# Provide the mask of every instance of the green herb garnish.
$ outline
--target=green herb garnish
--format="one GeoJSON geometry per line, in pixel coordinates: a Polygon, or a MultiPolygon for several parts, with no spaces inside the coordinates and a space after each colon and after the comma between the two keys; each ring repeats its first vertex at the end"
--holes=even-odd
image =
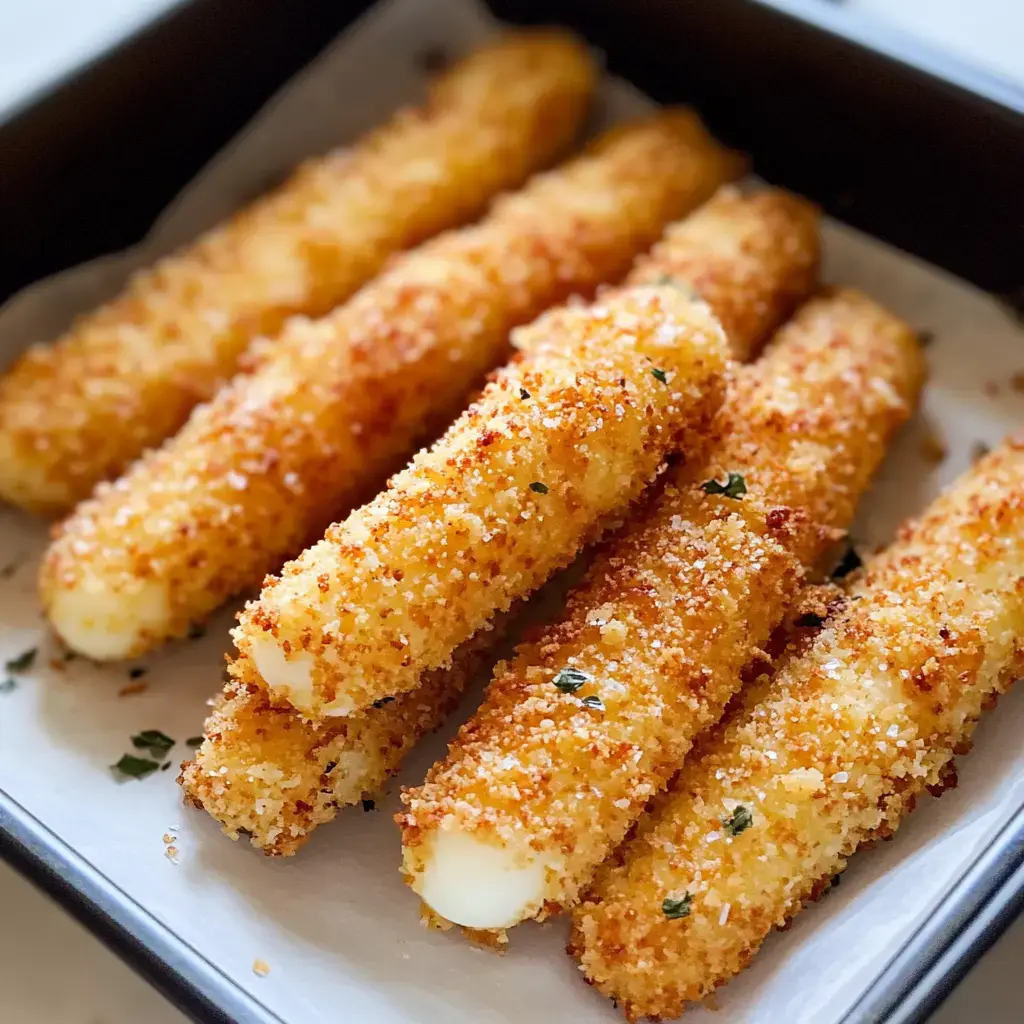
{"type": "Polygon", "coordinates": [[[529,486],[531,491],[541,494],[547,494],[549,490],[548,486],[541,482],[537,481],[531,483],[529,486]]]}
{"type": "Polygon", "coordinates": [[[140,678],[146,674],[147,670],[145,667],[133,667],[128,674],[130,679],[134,680],[140,678]]]}
{"type": "Polygon", "coordinates": [[[519,393],[521,399],[526,400],[531,397],[530,393],[524,388],[520,386],[519,393]]]}
{"type": "Polygon", "coordinates": [[[374,701],[372,705],[375,708],[382,708],[387,704],[397,699],[393,696],[387,696],[374,701]]]}
{"type": "Polygon", "coordinates": [[[662,907],[662,912],[666,918],[672,920],[684,918],[690,915],[693,897],[689,892],[685,892],[682,897],[678,898],[674,897],[667,897],[663,900],[662,907]]]}
{"type": "Polygon", "coordinates": [[[703,491],[710,495],[723,495],[733,499],[737,499],[747,492],[745,480],[741,474],[729,471],[726,484],[721,484],[715,479],[710,479],[701,485],[703,491]]]}
{"type": "Polygon", "coordinates": [[[375,801],[376,800],[363,798],[361,801],[362,808],[364,812],[369,812],[374,810],[376,806],[375,801]]]}
{"type": "Polygon", "coordinates": [[[605,709],[605,705],[603,701],[599,696],[593,695],[589,695],[582,698],[581,703],[586,707],[593,710],[604,711],[605,709]]]}
{"type": "Polygon", "coordinates": [[[844,578],[862,566],[863,562],[852,543],[848,543],[847,549],[832,574],[832,578],[837,579],[844,578]]]}
{"type": "Polygon", "coordinates": [[[165,771],[169,769],[171,765],[171,761],[165,761],[160,767],[160,771],[165,771]]]}
{"type": "Polygon", "coordinates": [[[206,634],[206,629],[201,623],[191,623],[188,628],[187,637],[191,640],[195,640],[203,638],[206,634]]]}
{"type": "Polygon", "coordinates": [[[574,693],[593,677],[576,668],[562,668],[553,678],[553,682],[556,688],[567,694],[574,693]]]}
{"type": "Polygon", "coordinates": [[[158,761],[142,758],[125,753],[112,768],[128,778],[141,779],[146,777],[161,767],[158,761]]]}
{"type": "Polygon", "coordinates": [[[662,384],[667,384],[667,376],[664,370],[659,368],[654,368],[651,372],[652,376],[662,384]]]}
{"type": "Polygon", "coordinates": [[[201,734],[197,736],[190,737],[185,740],[186,745],[192,748],[196,748],[202,745],[204,738],[201,734]]]}
{"type": "Polygon", "coordinates": [[[134,748],[148,750],[153,757],[159,757],[166,754],[175,744],[174,740],[159,730],[151,729],[130,737],[134,748]]]}
{"type": "Polygon", "coordinates": [[[919,344],[923,347],[929,346],[935,339],[935,333],[930,330],[920,330],[917,334],[919,344]]]}
{"type": "Polygon", "coordinates": [[[38,648],[32,648],[26,650],[16,657],[6,662],[5,667],[7,671],[16,673],[25,671],[30,668],[36,657],[38,648]]]}
{"type": "Polygon", "coordinates": [[[726,832],[731,836],[737,836],[748,828],[753,824],[753,819],[751,811],[745,806],[739,805],[733,810],[732,814],[722,819],[722,823],[726,832]]]}

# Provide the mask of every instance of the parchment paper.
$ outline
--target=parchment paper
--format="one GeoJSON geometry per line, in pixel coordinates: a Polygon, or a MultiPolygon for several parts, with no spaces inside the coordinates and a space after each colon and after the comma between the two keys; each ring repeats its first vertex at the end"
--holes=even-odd
{"type": "MultiPolygon", "coordinates": [[[[484,1024],[533,1021],[615,1021],[610,1003],[588,990],[563,950],[565,923],[517,928],[504,958],[470,947],[454,934],[427,933],[418,923],[417,901],[398,878],[399,838],[392,821],[398,783],[372,814],[349,808],[291,861],[269,861],[243,843],[231,844],[205,814],[183,808],[173,775],[187,751],[181,741],[171,754],[175,770],[119,785],[107,767],[130,749],[130,734],[157,727],[180,741],[200,731],[208,697],[218,688],[232,608],[211,624],[204,639],[180,644],[133,665],[99,668],[80,661],[50,664],[59,654],[45,632],[35,596],[35,572],[47,527],[7,510],[0,514],[0,567],[18,566],[0,585],[0,659],[40,646],[34,669],[0,700],[0,786],[134,899],[289,1024],[347,1021],[386,1024],[484,1024]],[[119,698],[134,665],[146,666],[147,692],[119,698]],[[173,835],[177,863],[167,856],[164,835],[173,835]],[[251,969],[257,957],[271,967],[265,978],[251,969]]],[[[855,859],[837,891],[799,916],[790,932],[770,938],[751,968],[720,993],[717,1014],[697,1008],[688,1021],[828,1024],[838,1019],[1024,798],[1020,737],[1024,732],[1024,694],[1006,697],[978,731],[975,751],[962,762],[961,786],[940,801],[926,800],[893,841],[855,859]]],[[[471,0],[392,0],[382,4],[287,87],[165,213],[143,245],[33,286],[0,310],[0,355],[5,361],[30,341],[54,336],[73,314],[111,293],[130,269],[187,240],[279,177],[302,157],[350,139],[423,91],[422,52],[462,53],[495,29],[487,14],[471,0]]],[[[1024,419],[1024,399],[1008,383],[1024,366],[1023,332],[990,298],[950,277],[837,224],[827,226],[827,278],[859,286],[937,338],[928,351],[933,376],[918,421],[900,438],[853,534],[865,549],[888,541],[901,517],[918,509],[968,465],[975,445],[994,442],[1024,419]],[[925,453],[927,436],[941,435],[949,454],[938,466],[925,453]]],[[[650,105],[629,86],[605,82],[598,128],[650,105]]],[[[417,783],[456,726],[421,746],[398,781],[417,783]]],[[[459,718],[468,714],[477,695],[469,695],[459,718]]]]}

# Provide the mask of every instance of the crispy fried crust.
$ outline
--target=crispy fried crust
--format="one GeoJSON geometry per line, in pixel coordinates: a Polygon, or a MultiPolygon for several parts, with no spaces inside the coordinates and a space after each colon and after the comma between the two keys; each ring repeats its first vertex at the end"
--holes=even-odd
{"type": "Polygon", "coordinates": [[[120,296],[81,319],[55,344],[32,346],[0,381],[0,496],[32,510],[58,514],[87,496],[98,481],[116,476],[140,454],[178,430],[195,404],[208,398],[233,374],[240,356],[254,336],[274,336],[291,314],[322,316],[379,271],[389,255],[477,215],[491,195],[517,184],[565,148],[580,126],[595,85],[595,68],[583,43],[564,32],[515,33],[479,51],[439,78],[423,108],[405,111],[352,147],[306,163],[281,186],[183,250],[134,276],[120,296]]]}
{"type": "Polygon", "coordinates": [[[41,571],[41,591],[49,612],[65,600],[95,608],[99,596],[112,608],[110,620],[94,624],[125,638],[100,657],[131,657],[180,634],[235,593],[254,585],[370,491],[421,440],[460,407],[468,391],[507,351],[508,331],[569,294],[621,276],[636,252],[654,241],[666,223],[709,196],[740,165],[709,137],[693,113],[670,110],[612,132],[567,166],[535,179],[520,193],[500,199],[482,224],[440,237],[405,257],[341,308],[319,322],[294,318],[251,376],[238,378],[195,414],[177,436],[78,509],[60,529],[41,571]],[[158,587],[157,610],[145,621],[135,621],[140,593],[158,587]]]}
{"type": "Polygon", "coordinates": [[[612,515],[620,514],[653,478],[667,452],[698,446],[723,397],[727,346],[721,328],[706,306],[674,286],[622,289],[592,306],[569,305],[541,317],[514,339],[529,351],[496,373],[480,397],[432,448],[425,450],[372,501],[357,510],[265,584],[260,600],[247,606],[233,632],[239,659],[260,661],[260,644],[272,643],[287,658],[309,665],[310,683],[307,693],[262,672],[270,691],[311,718],[357,711],[379,698],[411,690],[422,671],[444,666],[457,646],[514,601],[530,594],[560,567],[566,566],[612,515]]]}
{"type": "Polygon", "coordinates": [[[856,292],[811,301],[778,335],[760,364],[741,370],[714,429],[720,439],[702,465],[681,468],[652,507],[606,545],[569,601],[563,618],[498,666],[484,702],[421,787],[404,793],[405,870],[415,889],[435,830],[456,828],[497,844],[511,844],[560,867],[548,872],[544,902],[524,909],[523,916],[541,916],[573,903],[596,867],[622,839],[651,797],[665,787],[699,732],[717,720],[740,685],[742,669],[763,649],[799,587],[804,567],[817,559],[834,528],[846,526],[893,433],[914,405],[922,380],[922,359],[910,328],[856,292]],[[748,492],[737,499],[706,494],[701,483],[714,478],[724,484],[729,473],[742,474],[748,492]],[[551,681],[567,665],[583,670],[591,680],[575,694],[562,694],[551,681]],[[587,696],[603,701],[600,712],[583,706],[587,696]]]}
{"type": "MultiPolygon", "coordinates": [[[[274,708],[251,682],[230,685],[218,711],[209,719],[206,741],[195,762],[187,768],[181,781],[190,797],[223,823],[229,835],[246,828],[253,844],[273,854],[293,854],[316,825],[333,816],[338,784],[320,788],[319,781],[324,764],[343,761],[340,754],[357,749],[350,740],[363,737],[356,724],[376,712],[320,728],[304,723],[291,709],[274,708]],[[283,789],[280,780],[304,780],[283,789]]],[[[736,309],[725,283],[736,279],[747,294],[764,296],[758,303],[759,314],[735,318],[736,329],[729,342],[750,349],[787,313],[786,295],[792,293],[792,302],[811,287],[818,256],[817,217],[812,207],[772,189],[742,200],[728,188],[685,222],[670,229],[669,242],[658,244],[656,257],[636,272],[651,283],[670,273],[675,281],[702,282],[714,296],[711,306],[717,311],[720,299],[736,309]],[[751,251],[764,261],[764,277],[775,286],[753,285],[743,254],[751,251]],[[732,259],[716,259],[724,249],[732,259]],[[714,259],[714,276],[706,269],[714,259]]],[[[453,669],[428,674],[428,679],[448,679],[448,690],[459,690],[465,669],[465,647],[456,653],[453,669]]],[[[445,703],[427,682],[398,702],[406,704],[415,696],[417,708],[433,700],[445,703]]],[[[358,796],[350,783],[344,782],[349,802],[358,796]]],[[[394,707],[390,715],[401,715],[401,708],[394,707]]],[[[404,725],[396,734],[405,735],[404,725]]]]}
{"type": "Polygon", "coordinates": [[[846,866],[846,858],[863,842],[891,835],[924,789],[944,787],[954,754],[964,752],[978,717],[1024,668],[1024,437],[1016,437],[984,459],[915,522],[853,582],[845,609],[827,622],[809,649],[787,659],[774,680],[751,691],[735,712],[696,749],[668,795],[616,861],[603,868],[576,916],[571,946],[591,983],[620,1002],[628,1017],[679,1015],[686,1001],[700,999],[744,967],[771,929],[782,925],[846,866]],[[752,825],[732,839],[721,824],[739,805],[751,810],[752,825]],[[692,895],[690,916],[670,921],[661,910],[663,899],[692,895]]]}
{"type": "Polygon", "coordinates": [[[252,676],[243,675],[229,683],[204,727],[204,741],[193,760],[184,764],[179,780],[189,803],[210,813],[233,840],[247,834],[252,845],[270,856],[291,856],[304,844],[317,826],[333,819],[340,808],[376,794],[417,741],[440,724],[455,705],[467,682],[488,665],[488,655],[503,632],[502,620],[486,629],[456,651],[451,668],[427,673],[417,689],[359,714],[320,725],[305,722],[289,707],[274,706],[252,676]]]}
{"type": "Polygon", "coordinates": [[[693,215],[670,226],[649,255],[640,258],[628,279],[630,285],[671,281],[690,286],[711,308],[725,329],[734,357],[745,362],[756,353],[770,333],[782,323],[810,291],[816,279],[820,257],[819,212],[807,201],[777,189],[761,189],[748,196],[727,185],[693,215]]]}

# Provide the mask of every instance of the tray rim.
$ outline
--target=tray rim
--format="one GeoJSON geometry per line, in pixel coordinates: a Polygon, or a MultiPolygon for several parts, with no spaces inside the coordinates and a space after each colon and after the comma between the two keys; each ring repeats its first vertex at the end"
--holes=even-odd
{"type": "MultiPolygon", "coordinates": [[[[128,894],[0,787],[0,859],[53,899],[196,1024],[294,1024],[275,1014],[128,894]]],[[[949,888],[946,902],[917,926],[837,1024],[923,1024],[1024,909],[1024,804],[949,888]]],[[[958,89],[1013,115],[1024,115],[1024,86],[950,54],[877,19],[846,8],[840,0],[742,0],[813,27],[930,78],[938,85],[958,89]]],[[[198,6],[198,0],[168,0],[167,6],[125,32],[112,35],[108,43],[0,109],[0,123],[22,116],[118,51],[128,49],[140,37],[198,6]]]]}

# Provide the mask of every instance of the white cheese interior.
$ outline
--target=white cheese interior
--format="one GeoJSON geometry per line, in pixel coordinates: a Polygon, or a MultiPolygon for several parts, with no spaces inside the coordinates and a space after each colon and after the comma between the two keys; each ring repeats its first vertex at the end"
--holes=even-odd
{"type": "Polygon", "coordinates": [[[526,860],[513,848],[484,842],[471,834],[455,830],[440,830],[430,839],[424,865],[414,887],[426,904],[442,917],[458,925],[481,929],[496,929],[510,927],[535,912],[543,901],[546,866],[542,860],[526,860]]]}
{"type": "Polygon", "coordinates": [[[54,629],[69,648],[89,658],[102,661],[123,659],[131,656],[139,649],[141,639],[149,632],[162,636],[170,613],[167,587],[158,580],[140,580],[130,594],[115,593],[94,581],[85,581],[73,587],[59,589],[54,593],[49,610],[49,618],[54,629]]]}

